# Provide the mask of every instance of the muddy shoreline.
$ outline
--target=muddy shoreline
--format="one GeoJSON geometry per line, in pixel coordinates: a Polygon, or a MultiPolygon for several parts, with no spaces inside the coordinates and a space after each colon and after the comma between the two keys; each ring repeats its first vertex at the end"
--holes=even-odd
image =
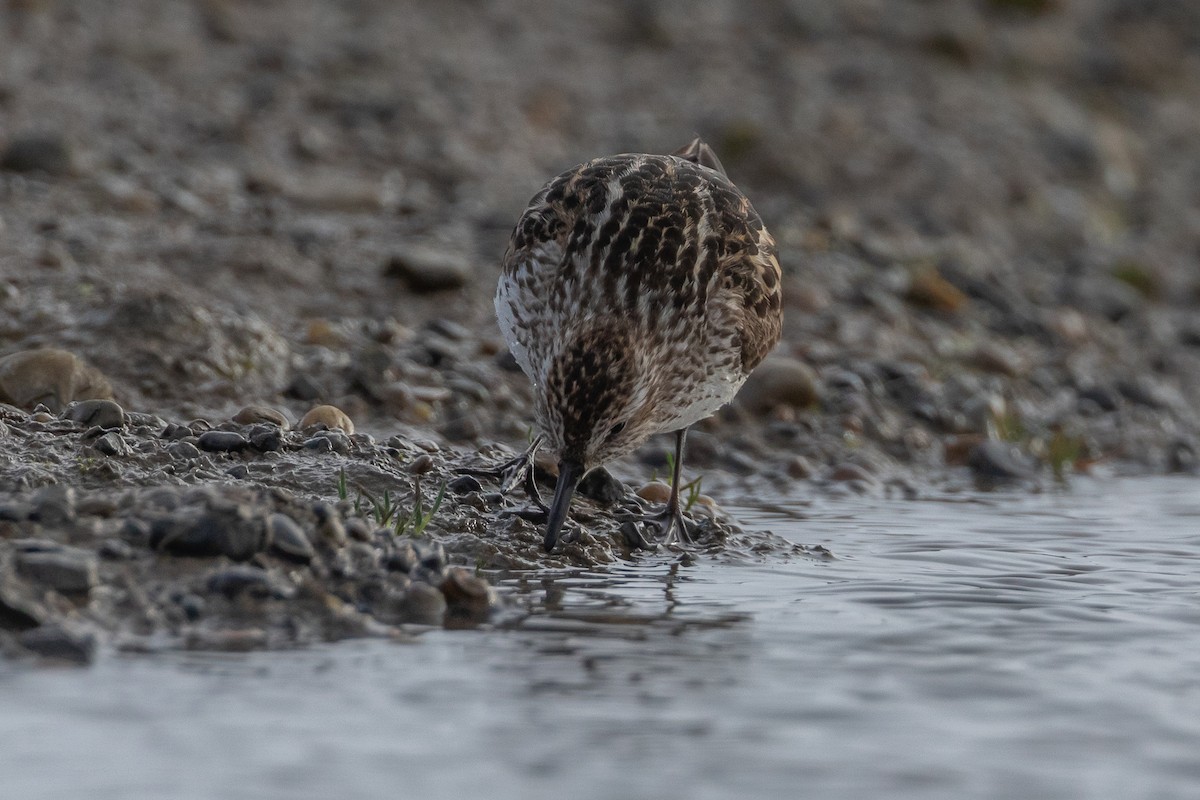
{"type": "Polygon", "coordinates": [[[1195,474],[1200,464],[1200,279],[1194,167],[1199,157],[1200,15],[1181,4],[1150,4],[1134,14],[1120,3],[930,2],[891,16],[869,1],[534,6],[494,1],[429,9],[426,4],[121,0],[106,10],[62,2],[13,2],[0,11],[0,651],[86,663],[100,649],[283,647],[356,635],[402,636],[425,625],[503,625],[504,604],[485,579],[496,571],[572,568],[632,557],[618,521],[666,470],[666,441],[654,441],[595,481],[576,518],[587,531],[561,554],[543,555],[521,493],[497,498],[494,483],[463,481],[462,467],[504,462],[528,442],[532,396],[495,328],[490,301],[507,235],[528,198],[554,173],[597,154],[672,150],[698,132],[710,142],[778,239],[785,276],[785,339],[736,401],[690,436],[687,472],[718,505],[695,504],[704,558],[825,557],[735,525],[718,510],[721,500],[842,492],[920,497],[927,489],[1060,486],[1080,471],[1195,474]],[[424,511],[443,501],[417,537],[417,481],[424,511]],[[305,419],[322,404],[343,414],[305,419]]]}

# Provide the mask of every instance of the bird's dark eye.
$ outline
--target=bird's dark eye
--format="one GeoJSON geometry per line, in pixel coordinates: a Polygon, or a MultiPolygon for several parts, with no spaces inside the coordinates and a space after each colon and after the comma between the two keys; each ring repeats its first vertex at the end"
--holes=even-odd
{"type": "Polygon", "coordinates": [[[610,441],[619,435],[626,427],[626,422],[620,422],[612,426],[607,435],[607,439],[610,441]]]}

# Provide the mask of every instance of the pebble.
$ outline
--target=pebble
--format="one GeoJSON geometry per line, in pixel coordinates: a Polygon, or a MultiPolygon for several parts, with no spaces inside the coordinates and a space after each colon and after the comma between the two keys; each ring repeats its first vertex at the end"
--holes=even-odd
{"type": "Polygon", "coordinates": [[[258,431],[250,435],[250,446],[258,452],[276,452],[282,450],[284,442],[281,430],[277,429],[270,429],[266,430],[258,431]]]}
{"type": "Polygon", "coordinates": [[[41,348],[15,353],[0,359],[0,401],[24,408],[32,408],[40,403],[56,413],[73,401],[79,399],[103,399],[111,397],[111,386],[102,374],[70,352],[52,348],[41,348]]]}
{"type": "Polygon", "coordinates": [[[322,426],[328,430],[340,430],[347,434],[353,434],[355,430],[353,422],[341,409],[331,405],[318,405],[307,412],[299,422],[298,426],[301,430],[322,426]]]}
{"type": "MultiPolygon", "coordinates": [[[[420,560],[411,540],[406,539],[397,544],[384,560],[385,567],[391,571],[407,574],[411,573],[420,560]]],[[[387,529],[380,529],[376,532],[378,537],[386,541],[391,537],[391,532],[387,529]]]]}
{"type": "Polygon", "coordinates": [[[247,439],[240,433],[233,431],[210,430],[203,433],[198,437],[197,444],[200,449],[211,452],[240,452],[249,446],[247,439]]]}
{"type": "Polygon", "coordinates": [[[317,532],[323,540],[336,547],[343,547],[347,542],[347,535],[345,526],[335,506],[327,502],[318,502],[313,504],[312,511],[318,522],[317,532]]]}
{"type": "Polygon", "coordinates": [[[236,561],[245,561],[264,549],[266,542],[266,528],[263,520],[255,516],[248,507],[239,503],[198,513],[186,512],[159,519],[152,524],[149,542],[151,548],[186,556],[211,556],[224,555],[236,561]]]}
{"type": "Polygon", "coordinates": [[[46,585],[63,594],[85,594],[98,584],[97,560],[90,553],[72,548],[62,548],[52,551],[18,552],[16,558],[17,571],[22,575],[46,585]]]}
{"type": "Polygon", "coordinates": [[[15,631],[22,631],[32,629],[42,624],[41,612],[20,600],[15,600],[5,596],[0,590],[0,630],[15,631]]]}
{"type": "Polygon", "coordinates": [[[460,496],[482,491],[483,487],[479,480],[472,476],[468,475],[462,475],[448,482],[447,488],[450,493],[460,496]]]}
{"type": "Polygon", "coordinates": [[[331,453],[335,449],[333,444],[327,437],[316,436],[303,442],[302,447],[307,451],[318,454],[331,453]]]}
{"type": "Polygon", "coordinates": [[[451,319],[443,317],[437,317],[429,321],[425,326],[425,330],[437,336],[459,342],[466,341],[472,338],[471,330],[464,325],[451,319]]]}
{"type": "Polygon", "coordinates": [[[95,655],[97,645],[95,636],[91,633],[77,632],[55,624],[47,624],[21,633],[17,639],[18,643],[27,650],[44,658],[80,665],[90,664],[95,655]]]}
{"type": "Polygon", "coordinates": [[[643,486],[636,491],[637,496],[649,502],[662,504],[668,502],[671,492],[670,486],[660,481],[653,481],[643,486]]]}
{"type": "Polygon", "coordinates": [[[579,482],[577,490],[580,495],[595,501],[605,507],[610,507],[616,504],[625,496],[626,486],[603,467],[599,467],[592,470],[579,482]]]}
{"type": "Polygon", "coordinates": [[[480,438],[482,431],[480,423],[474,416],[464,415],[459,415],[446,422],[438,431],[448,440],[454,442],[473,442],[480,438]]]}
{"type": "Polygon", "coordinates": [[[807,364],[797,359],[781,356],[775,356],[769,358],[756,368],[737,395],[736,402],[751,413],[760,414],[769,412],[780,406],[788,406],[801,409],[813,407],[821,400],[815,373],[807,364]]]}
{"type": "Polygon", "coordinates": [[[179,441],[173,443],[167,447],[167,452],[171,458],[178,460],[191,460],[201,457],[202,454],[199,448],[193,443],[185,441],[179,441]]]}
{"type": "Polygon", "coordinates": [[[1111,412],[1117,410],[1120,405],[1120,396],[1118,392],[1108,387],[1102,386],[1090,386],[1078,391],[1078,397],[1080,401],[1091,403],[1101,412],[1111,412]]]}
{"type": "Polygon", "coordinates": [[[194,593],[189,592],[181,595],[174,599],[176,603],[184,614],[186,619],[191,622],[198,621],[204,614],[207,604],[203,597],[194,593]]]}
{"type": "Polygon", "coordinates": [[[1007,481],[1023,480],[1032,477],[1034,470],[1029,460],[1015,445],[991,439],[987,439],[976,445],[969,453],[966,463],[977,477],[990,480],[1007,481]]]}
{"type": "Polygon", "coordinates": [[[62,485],[53,485],[41,488],[33,496],[30,518],[39,521],[45,525],[59,527],[71,522],[77,517],[77,492],[73,487],[62,485]]]}
{"type": "Polygon", "coordinates": [[[324,439],[328,441],[332,450],[341,455],[350,455],[352,447],[350,438],[340,430],[327,430],[318,432],[313,438],[316,439],[324,439]]]}
{"type": "Polygon", "coordinates": [[[4,521],[21,522],[29,518],[32,513],[32,509],[28,504],[17,501],[9,501],[11,502],[0,503],[0,521],[4,521]]]}
{"type": "Polygon", "coordinates": [[[271,551],[286,558],[302,563],[308,563],[315,557],[316,553],[311,543],[301,527],[290,517],[281,513],[274,513],[267,520],[267,532],[271,551]]]}
{"type": "Polygon", "coordinates": [[[936,268],[928,267],[914,271],[906,295],[909,303],[936,311],[951,313],[958,311],[969,301],[963,292],[940,275],[936,268]]]}
{"type": "MultiPolygon", "coordinates": [[[[372,535],[373,531],[366,521],[360,518],[355,517],[345,520],[344,525],[346,533],[349,538],[357,541],[369,543],[373,541],[377,538],[372,535]]],[[[392,534],[386,533],[383,539],[385,539],[392,534]]]]}
{"type": "Polygon", "coordinates": [[[269,575],[263,570],[252,566],[239,565],[221,569],[210,575],[206,582],[206,586],[209,592],[222,595],[231,600],[243,594],[259,599],[267,599],[276,593],[269,575]]]}
{"type": "Polygon", "coordinates": [[[92,447],[103,455],[117,457],[131,455],[132,449],[122,436],[115,431],[111,431],[95,439],[92,445],[92,447]]]}
{"type": "Polygon", "coordinates": [[[114,538],[104,539],[99,546],[98,553],[102,559],[116,561],[131,560],[135,555],[135,551],[132,545],[122,539],[114,538]]]}
{"type": "Polygon", "coordinates": [[[105,429],[123,428],[126,422],[126,416],[123,408],[114,401],[106,399],[94,399],[72,402],[63,413],[64,417],[85,426],[93,426],[105,429]]]}
{"type": "Polygon", "coordinates": [[[809,459],[802,455],[797,454],[788,459],[785,468],[786,472],[791,479],[802,480],[811,478],[815,474],[815,469],[812,463],[809,459]]]}
{"type": "Polygon", "coordinates": [[[862,466],[851,462],[842,462],[833,467],[827,476],[829,480],[840,482],[859,481],[864,483],[873,484],[878,482],[874,475],[868,470],[862,466]]]}
{"type": "Polygon", "coordinates": [[[439,587],[447,603],[447,611],[451,616],[461,620],[479,621],[486,618],[496,603],[495,590],[486,582],[462,567],[453,567],[446,571],[446,577],[439,587]]]}
{"type": "Polygon", "coordinates": [[[54,134],[31,134],[13,138],[0,156],[0,169],[18,172],[40,172],[56,176],[64,176],[73,174],[76,168],[73,152],[64,137],[54,134]]]}
{"type": "Polygon", "coordinates": [[[1022,374],[1025,370],[1025,366],[1021,357],[1014,350],[994,342],[987,342],[979,345],[974,351],[970,360],[978,368],[987,372],[1013,377],[1022,374]]]}
{"type": "Polygon", "coordinates": [[[286,416],[276,409],[265,406],[252,405],[242,408],[232,417],[232,421],[244,425],[249,425],[257,423],[267,423],[276,426],[285,431],[289,429],[290,425],[286,416]]]}
{"type": "Polygon", "coordinates": [[[384,277],[402,279],[409,289],[415,292],[424,293],[459,289],[466,285],[472,273],[472,266],[466,258],[456,253],[437,248],[423,247],[410,247],[392,254],[383,270],[384,277]]]}
{"type": "Polygon", "coordinates": [[[293,377],[284,392],[285,396],[305,401],[315,401],[327,395],[326,389],[312,376],[305,374],[299,374],[293,377]]]}

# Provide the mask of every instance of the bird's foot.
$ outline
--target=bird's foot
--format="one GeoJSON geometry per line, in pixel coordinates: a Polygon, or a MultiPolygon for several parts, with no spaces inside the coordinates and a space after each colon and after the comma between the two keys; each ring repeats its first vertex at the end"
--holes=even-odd
{"type": "MultiPolygon", "coordinates": [[[[537,507],[537,511],[543,521],[548,511],[548,507],[542,499],[536,484],[534,458],[541,441],[539,438],[523,453],[493,468],[469,467],[457,468],[457,473],[498,481],[500,495],[508,496],[518,485],[523,484],[527,496],[537,507]]],[[[532,513],[536,509],[527,509],[532,513]]]]}
{"type": "Polygon", "coordinates": [[[672,546],[683,549],[689,549],[696,543],[688,522],[678,504],[668,503],[664,509],[657,513],[626,519],[621,526],[621,531],[629,545],[636,549],[655,550],[659,545],[672,546]]]}

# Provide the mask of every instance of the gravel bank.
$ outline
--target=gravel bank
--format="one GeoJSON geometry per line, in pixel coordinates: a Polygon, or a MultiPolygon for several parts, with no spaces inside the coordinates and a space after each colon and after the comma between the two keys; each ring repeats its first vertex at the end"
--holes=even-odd
{"type": "MultiPolygon", "coordinates": [[[[673,150],[697,132],[710,141],[778,239],[785,272],[785,340],[734,405],[693,433],[687,467],[718,500],[784,491],[918,494],[931,484],[1043,486],[1083,470],[1196,472],[1200,425],[1200,216],[1195,165],[1200,162],[1200,13],[1183,3],[930,1],[890,15],[879,2],[474,3],[122,1],[103,5],[21,1],[0,7],[0,643],[5,651],[87,661],[97,646],[275,647],[350,635],[398,635],[418,624],[498,624],[505,613],[481,573],[602,563],[629,555],[617,518],[665,467],[666,442],[656,442],[594,482],[586,535],[560,556],[543,557],[520,494],[505,499],[455,470],[507,459],[527,441],[531,390],[497,336],[490,300],[509,227],[545,178],[598,153],[673,150]],[[395,532],[397,516],[429,509],[445,485],[441,506],[420,536],[395,532]]],[[[710,550],[734,557],[789,550],[766,534],[740,531],[703,503],[694,509],[710,550]]]]}

